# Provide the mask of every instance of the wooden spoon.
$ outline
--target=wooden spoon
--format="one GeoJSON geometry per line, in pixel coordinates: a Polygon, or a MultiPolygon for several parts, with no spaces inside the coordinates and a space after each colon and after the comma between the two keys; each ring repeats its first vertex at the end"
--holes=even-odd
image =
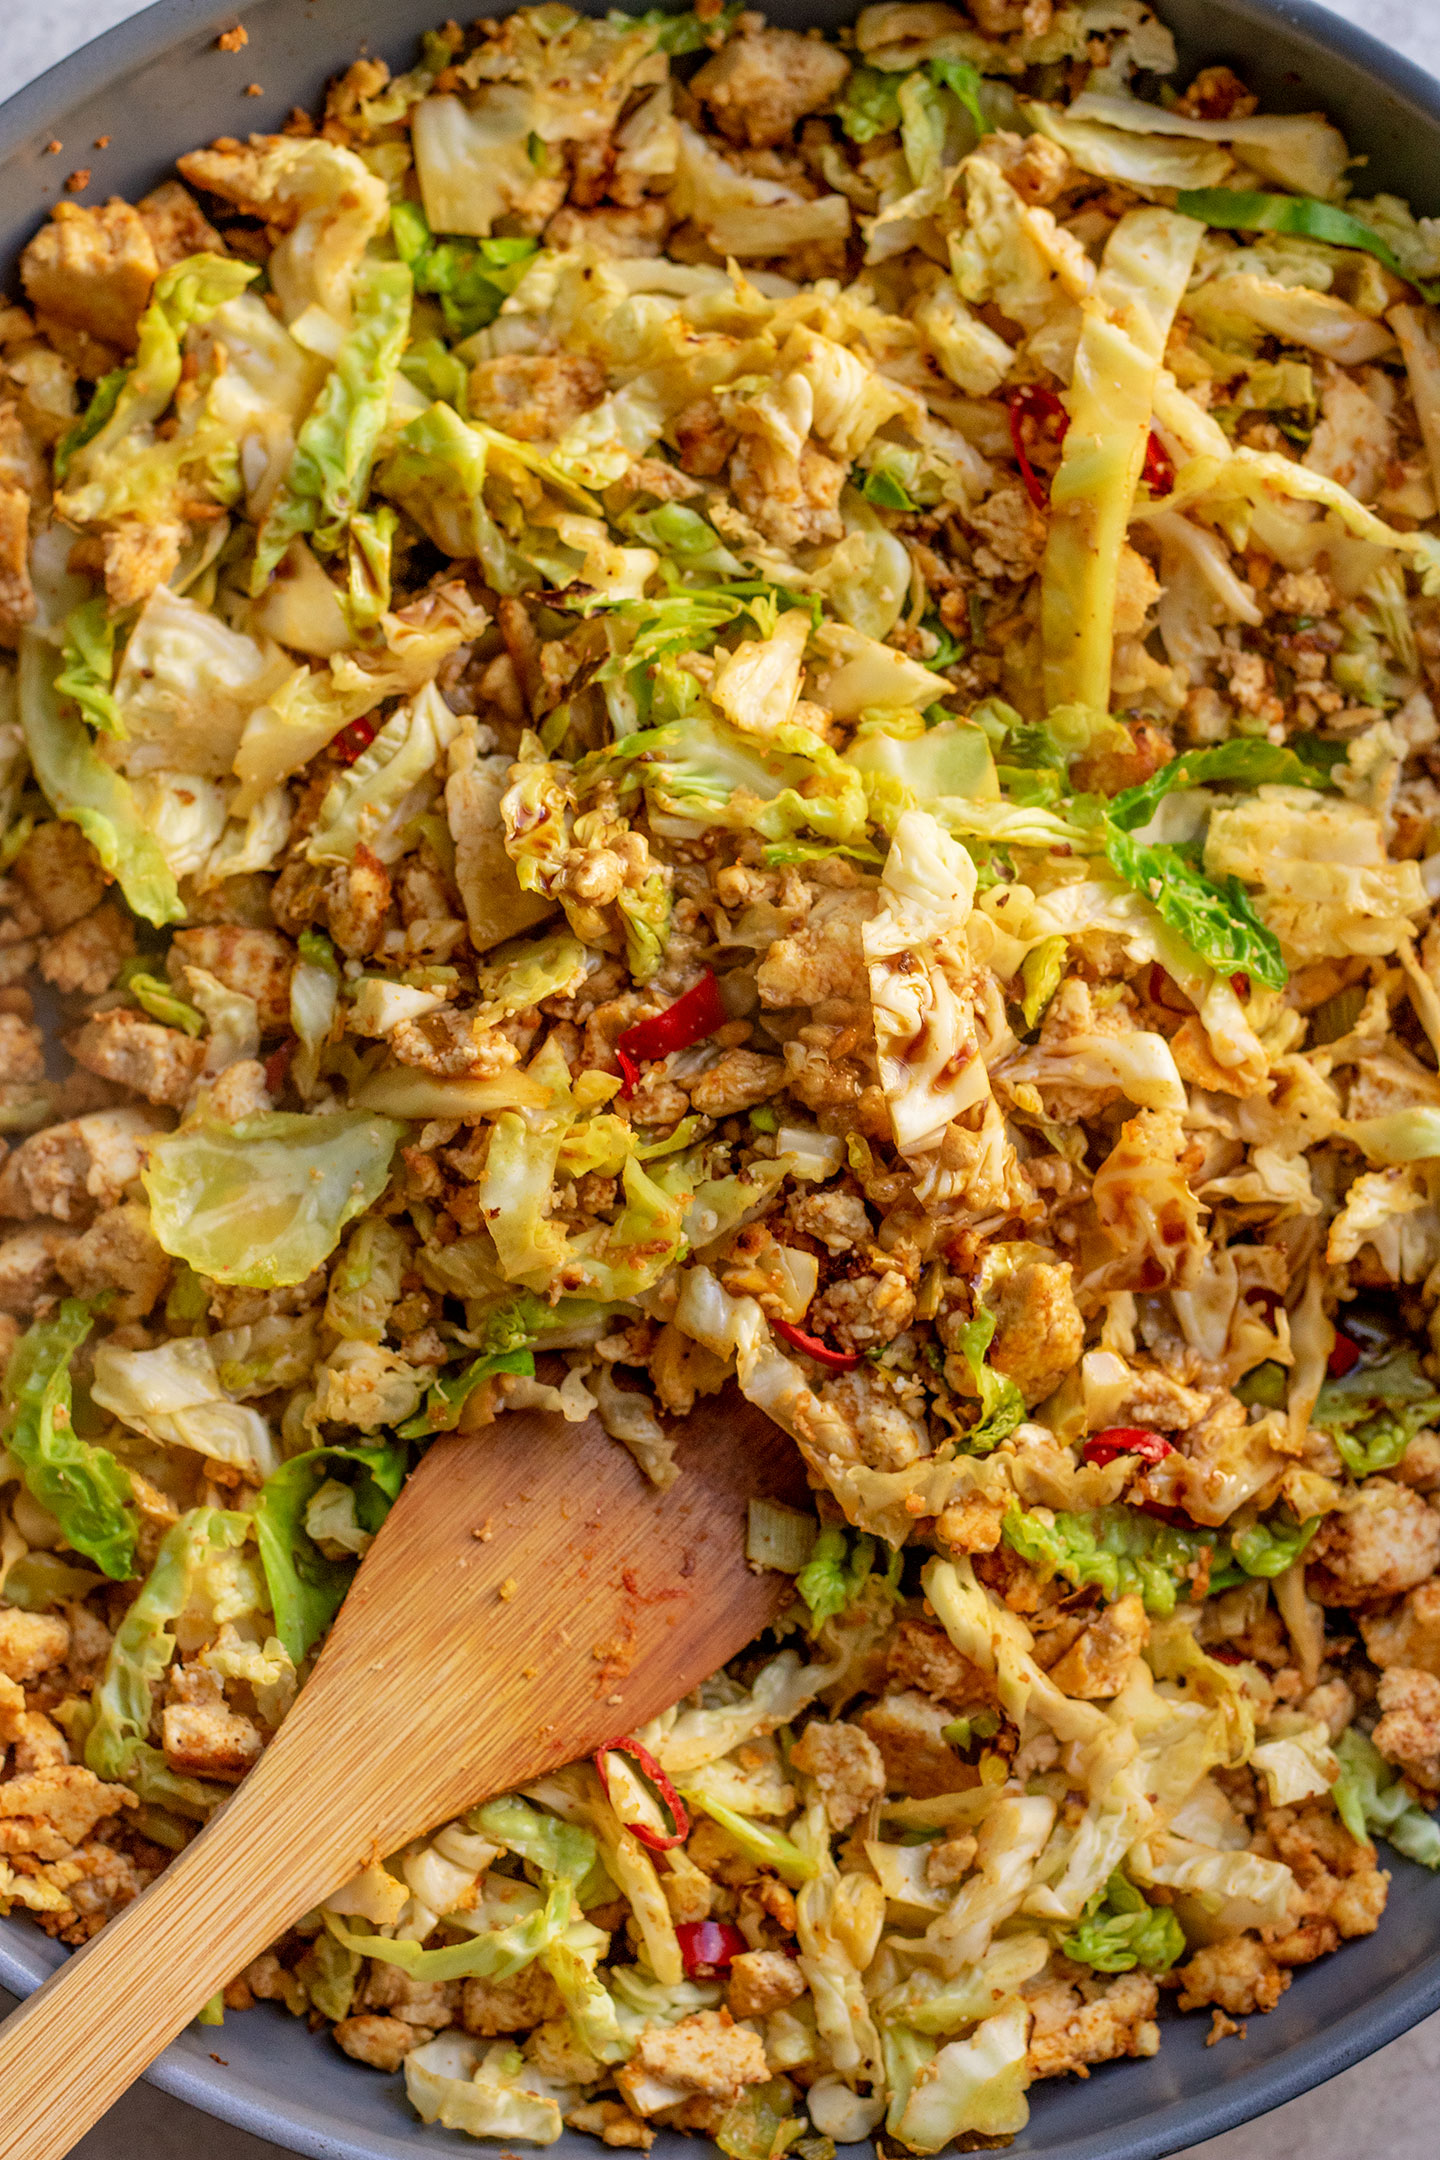
{"type": "Polygon", "coordinates": [[[661,1496],[595,1420],[576,1428],[546,1414],[509,1413],[480,1435],[436,1440],[406,1485],[362,1564],[315,1668],[281,1730],[239,1789],[153,1886],[65,1963],[0,2029],[0,2153],[4,2160],[51,2160],[67,2151],[215,1992],[292,1923],[372,1860],[467,1808],[630,1733],[722,1665],[770,1622],[793,1590],[789,1577],[751,1571],[745,1560],[746,1500],[762,1495],[803,1502],[805,1478],[794,1444],[731,1388],[679,1428],[680,1481],[661,1496]]]}

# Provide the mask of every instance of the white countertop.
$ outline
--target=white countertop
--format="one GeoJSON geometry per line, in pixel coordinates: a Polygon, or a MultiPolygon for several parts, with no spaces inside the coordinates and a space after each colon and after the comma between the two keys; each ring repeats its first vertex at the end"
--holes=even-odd
{"type": "MultiPolygon", "coordinates": [[[[1177,2160],[1354,2160],[1436,2160],[1435,2114],[1440,2101],[1440,2019],[1440,2014],[1345,2075],[1268,2116],[1180,2156],[1177,2160]]],[[[85,2160],[130,2160],[143,2151],[149,2160],[192,2160],[198,2147],[212,2160],[267,2160],[276,2148],[219,2124],[199,2121],[188,2108],[142,2085],[115,2107],[75,2150],[85,2160]]],[[[89,39],[141,10],[137,0],[0,0],[0,100],[89,39]]],[[[1440,74],[1440,0],[1332,0],[1337,12],[1440,74]]],[[[436,0],[437,21],[447,10],[436,0]]]]}

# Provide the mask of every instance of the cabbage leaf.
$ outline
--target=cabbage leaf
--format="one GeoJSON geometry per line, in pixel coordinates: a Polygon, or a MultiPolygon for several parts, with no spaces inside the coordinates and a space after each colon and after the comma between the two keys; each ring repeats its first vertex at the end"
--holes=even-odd
{"type": "Polygon", "coordinates": [[[182,1615],[222,1622],[255,1608],[258,1586],[249,1579],[242,1549],[251,1531],[251,1517],[243,1512],[203,1507],[189,1510],[165,1532],[147,1580],[113,1636],[103,1677],[93,1696],[95,1715],[83,1747],[86,1765],[97,1777],[130,1781],[143,1797],[203,1818],[232,1788],[174,1774],[148,1738],[155,1698],[176,1650],[175,1627],[182,1615]]]}
{"type": "Polygon", "coordinates": [[[173,873],[154,835],[145,828],[127,781],[100,758],[78,713],[62,708],[56,693],[53,648],[32,633],[23,633],[20,646],[19,693],[20,718],[36,781],[56,814],[78,825],[95,850],[104,869],[118,881],[133,912],[157,925],[185,919],[173,873]]]}
{"type": "Polygon", "coordinates": [[[1358,1478],[1391,1468],[1401,1460],[1415,1434],[1440,1414],[1440,1394],[1420,1368],[1416,1351],[1406,1349],[1375,1365],[1358,1365],[1339,1378],[1326,1378],[1309,1422],[1330,1435],[1352,1475],[1358,1478]]]}
{"type": "Polygon", "coordinates": [[[1332,1789],[1333,1802],[1352,1838],[1366,1844],[1376,1832],[1407,1857],[1432,1869],[1440,1868],[1440,1819],[1411,1798],[1402,1775],[1382,1757],[1370,1738],[1353,1724],[1334,1745],[1342,1773],[1332,1789]]]}
{"type": "Polygon", "coordinates": [[[1060,1948],[1067,1957],[1107,1974],[1133,1970],[1137,1965],[1151,1972],[1166,1972],[1185,1952],[1185,1936],[1172,1910],[1163,1906],[1151,1906],[1136,1887],[1117,1870],[1104,1887],[1087,1902],[1082,1922],[1071,1935],[1061,1938],[1060,1948]]]}
{"type": "Polygon", "coordinates": [[[1042,569],[1041,607],[1046,704],[1050,708],[1077,704],[1098,717],[1109,711],[1117,579],[1128,520],[1144,462],[1157,381],[1167,339],[1205,228],[1168,210],[1148,207],[1126,212],[1110,236],[1093,292],[1084,303],[1082,328],[1068,399],[1070,423],[1051,493],[1051,528],[1042,569]]]}
{"type": "Polygon", "coordinates": [[[133,1351],[102,1343],[95,1353],[94,1402],[158,1444],[186,1447],[258,1479],[274,1469],[278,1455],[268,1426],[258,1411],[234,1400],[217,1369],[215,1347],[219,1337],[182,1337],[162,1342],[153,1349],[133,1351]]]}
{"type": "Polygon", "coordinates": [[[372,1534],[379,1529],[404,1480],[409,1450],[394,1441],[378,1446],[327,1446],[292,1457],[271,1474],[254,1501],[255,1536],[270,1596],[276,1633],[297,1667],[311,1646],[327,1631],[355,1573],[355,1563],[326,1557],[306,1528],[306,1512],[323,1484],[348,1467],[347,1487],[353,1496],[355,1521],[362,1531],[372,1534]]]}
{"type": "Polygon", "coordinates": [[[109,1450],[78,1438],[71,1420],[72,1392],[68,1366],[93,1327],[93,1308],[79,1299],[66,1298],[53,1318],[35,1321],[18,1341],[5,1370],[5,1397],[8,1414],[5,1444],[20,1469],[29,1494],[56,1518],[69,1544],[115,1580],[127,1580],[135,1571],[137,1528],[130,1477],[109,1450]]]}
{"type": "Polygon", "coordinates": [[[357,266],[353,286],[353,322],[342,342],[333,367],[300,430],[288,472],[267,507],[257,538],[249,590],[258,596],[293,538],[308,533],[324,554],[339,549],[351,519],[363,508],[375,453],[388,420],[391,385],[408,335],[413,287],[410,272],[403,263],[366,261],[357,266]]]}
{"type": "Polygon", "coordinates": [[[393,1119],[362,1111],[321,1114],[265,1113],[230,1125],[207,1119],[160,1138],[152,1145],[143,1178],[150,1199],[153,1228],[164,1249],[212,1280],[266,1289],[302,1281],[332,1253],[346,1224],[376,1201],[386,1182],[392,1153],[405,1128],[393,1119]]]}

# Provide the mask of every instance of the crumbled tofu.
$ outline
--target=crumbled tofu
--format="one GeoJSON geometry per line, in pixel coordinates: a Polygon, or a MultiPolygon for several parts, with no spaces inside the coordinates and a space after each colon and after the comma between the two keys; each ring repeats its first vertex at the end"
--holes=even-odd
{"type": "Polygon", "coordinates": [[[193,195],[178,181],[166,180],[139,201],[136,208],[150,238],[161,272],[194,254],[204,252],[224,255],[226,250],[223,238],[203,213],[193,195]]]}
{"type": "Polygon", "coordinates": [[[128,1787],[104,1783],[82,1766],[67,1763],[0,1782],[0,1856],[27,1855],[42,1861],[61,1859],[90,1836],[98,1822],[138,1803],[128,1787]]]}
{"type": "Polygon", "coordinates": [[[175,932],[166,962],[172,980],[184,991],[184,968],[194,966],[205,970],[229,989],[255,1000],[262,1034],[271,1035],[290,1030],[290,982],[296,955],[288,940],[277,932],[219,923],[175,932]]]}
{"type": "Polygon", "coordinates": [[[731,141],[754,148],[769,147],[789,137],[797,121],[834,101],[851,70],[847,58],[833,47],[788,29],[766,28],[730,41],[691,78],[690,89],[709,107],[719,127],[731,141]]]}
{"type": "Polygon", "coordinates": [[[1272,2010],[1290,1983],[1290,1970],[1281,1968],[1255,1934],[1245,1933],[1202,1948],[1178,1970],[1183,1989],[1177,2000],[1180,2008],[1185,2011],[1214,2003],[1232,2017],[1272,2010]]]}
{"type": "Polygon", "coordinates": [[[57,818],[38,825],[17,855],[12,872],[41,917],[44,928],[51,933],[62,931],[93,911],[103,899],[108,881],[89,841],[74,822],[57,818]]]}
{"type": "Polygon", "coordinates": [[[622,2103],[604,2099],[578,2104],[563,2117],[567,2125],[597,2136],[608,2146],[648,2151],[655,2141],[656,2132],[622,2103]]]}
{"type": "Polygon", "coordinates": [[[466,2031],[485,2038],[524,2030],[563,2012],[563,2002],[547,1970],[534,1963],[510,1978],[499,1982],[476,1978],[465,1980],[460,2014],[466,2031]]]}
{"type": "Polygon", "coordinates": [[[1381,1754],[1398,1765],[1413,1782],[1429,1792],[1440,1794],[1440,1680],[1427,1671],[1396,1665],[1387,1669],[1381,1676],[1378,1695],[1382,1716],[1374,1731],[1374,1741],[1381,1754]]]}
{"type": "Polygon", "coordinates": [[[795,2001],[806,1992],[807,1983],[796,1960],[780,1950],[757,1950],[738,1954],[732,1961],[726,1996],[727,2006],[736,2019],[762,2017],[795,2001]]]}
{"type": "Polygon", "coordinates": [[[1049,1975],[1024,1990],[1034,2016],[1028,2061],[1032,2076],[1039,2079],[1071,2073],[1088,2077],[1088,2066],[1124,2057],[1147,2057],[1157,2053],[1161,2040],[1155,2017],[1159,1989],[1150,1976],[1137,1970],[1106,1981],[1088,1975],[1073,1985],[1063,1977],[1049,1975]]]}
{"type": "Polygon", "coordinates": [[[1291,1912],[1296,1924],[1285,1933],[1270,1931],[1267,1947],[1277,1963],[1290,1968],[1334,1949],[1340,1940],[1373,1932],[1385,1907],[1390,1876],[1379,1867],[1373,1846],[1353,1840],[1328,1801],[1311,1801],[1297,1808],[1263,1808],[1260,1831],[1251,1847],[1263,1857],[1278,1859],[1291,1869],[1297,1887],[1291,1895],[1291,1912]]]}
{"type": "Polygon", "coordinates": [[[26,1612],[17,1607],[0,1606],[0,1675],[23,1686],[30,1686],[44,1673],[65,1661],[70,1651],[71,1631],[66,1622],[56,1615],[26,1612]]]}
{"type": "Polygon", "coordinates": [[[153,1129],[152,1114],[136,1107],[99,1111],[44,1129],[27,1137],[0,1167],[0,1213],[27,1221],[44,1214],[68,1222],[114,1205],[143,1167],[145,1146],[153,1129]]]}
{"type": "Polygon", "coordinates": [[[854,1250],[865,1251],[873,1241],[874,1231],[864,1203],[859,1195],[831,1188],[801,1191],[790,1203],[787,1211],[795,1229],[820,1241],[832,1257],[854,1250]]]}
{"type": "Polygon", "coordinates": [[[398,2018],[375,2014],[364,2014],[339,2021],[333,2027],[333,2037],[344,2052],[354,2059],[384,2072],[395,2072],[413,2047],[429,2036],[398,2018]]]}
{"type": "Polygon", "coordinates": [[[336,946],[349,958],[364,958],[377,950],[383,934],[391,897],[391,880],[385,867],[363,843],[358,844],[353,861],[332,871],[326,888],[325,901],[329,929],[336,946]]]}
{"type": "Polygon", "coordinates": [[[107,596],[117,612],[140,606],[170,578],[179,562],[189,531],[183,519],[158,517],[147,521],[125,517],[107,528],[103,535],[104,576],[107,596]]]}
{"type": "Polygon", "coordinates": [[[108,1290],[119,1294],[111,1314],[121,1325],[146,1316],[164,1294],[170,1280],[171,1262],[153,1233],[148,1208],[127,1201],[100,1214],[91,1226],[61,1248],[55,1263],[69,1288],[78,1297],[93,1299],[108,1290]]]}
{"type": "Polygon", "coordinates": [[[1150,1625],[1140,1596],[1131,1594],[1104,1608],[1050,1670],[1050,1677],[1067,1695],[1085,1700],[1108,1698],[1118,1693],[1149,1640],[1150,1625]]]}
{"type": "Polygon", "coordinates": [[[728,1050],[690,1086],[691,1107],[705,1115],[720,1119],[754,1107],[785,1088],[786,1068],[782,1059],[739,1048],[728,1050]]]}
{"type": "Polygon", "coordinates": [[[978,1849],[978,1840],[972,1835],[965,1835],[945,1839],[931,1846],[926,1857],[926,1881],[932,1887],[946,1887],[963,1879],[973,1865],[978,1849]]]}
{"type": "Polygon", "coordinates": [[[885,1763],[875,1741],[859,1725],[813,1719],[805,1728],[791,1753],[792,1767],[815,1778],[821,1790],[831,1828],[844,1829],[885,1793],[885,1763]]]}
{"type": "Polygon", "coordinates": [[[986,1306],[996,1314],[996,1327],[987,1358],[993,1369],[1016,1382],[1029,1406],[1044,1400],[1077,1363],[1084,1345],[1084,1324],[1072,1291],[1072,1268],[1067,1261],[1056,1262],[1039,1248],[1015,1245],[993,1249],[1006,1255],[1006,1264],[987,1275],[986,1306]]]}
{"type": "MultiPolygon", "coordinates": [[[[765,2082],[769,2075],[763,2044],[756,2032],[735,2023],[727,2010],[697,2012],[672,2026],[650,2027],[642,2034],[627,2070],[678,2090],[679,2094],[694,2093],[731,2103],[748,2084],[765,2082]]],[[[616,2080],[628,2098],[630,2093],[623,2070],[616,2080]]],[[[657,2112],[653,2107],[638,2112],[657,2112]]]]}
{"type": "Polygon", "coordinates": [[[132,923],[114,902],[107,900],[47,942],[41,955],[40,972],[60,992],[98,995],[109,988],[125,961],[134,955],[135,941],[132,923]]]}
{"type": "Polygon", "coordinates": [[[1307,1555],[1307,1589],[1324,1604],[1354,1604],[1378,1601],[1412,1589],[1440,1569],[1440,1512],[1403,1484],[1385,1477],[1372,1475],[1358,1487],[1355,1507],[1325,1519],[1307,1555]]]}
{"type": "Polygon", "coordinates": [[[862,945],[863,926],[875,909],[873,893],[839,892],[823,894],[801,929],[772,943],[759,964],[756,978],[763,1007],[775,1009],[835,1002],[868,1010],[869,980],[862,945]]]}
{"type": "Polygon", "coordinates": [[[964,1656],[941,1630],[918,1621],[904,1620],[895,1629],[886,1654],[889,1679],[900,1689],[919,1691],[956,1705],[987,1702],[993,1699],[993,1684],[970,1659],[964,1656]]]}
{"type": "Polygon", "coordinates": [[[45,1074],[44,1038],[38,1027],[14,1013],[0,1011],[0,1084],[33,1084],[43,1079],[45,1074]]]}
{"type": "Polygon", "coordinates": [[[238,1782],[260,1757],[263,1745],[258,1729],[249,1717],[216,1704],[176,1704],[168,1705],[162,1713],[162,1743],[169,1768],[228,1782],[238,1782]]]}
{"type": "Polygon", "coordinates": [[[476,418],[518,440],[556,442],[578,418],[598,404],[606,392],[605,370],[595,360],[576,354],[515,354],[481,362],[471,372],[469,387],[470,410],[476,418]]]}
{"type": "Polygon", "coordinates": [[[114,197],[103,207],[61,202],[53,208],[51,222],[36,234],[21,256],[21,276],[28,298],[38,310],[125,352],[134,351],[140,315],[148,303],[159,266],[151,236],[138,210],[114,197]]]}
{"type": "Polygon", "coordinates": [[[69,1038],[67,1046],[77,1063],[97,1075],[142,1094],[149,1102],[183,1108],[200,1076],[206,1059],[206,1044],[174,1028],[159,1023],[130,1008],[119,1007],[94,1016],[69,1038]]]}
{"type": "Polygon", "coordinates": [[[1382,1668],[1397,1666],[1421,1669],[1440,1680],[1440,1579],[1430,1579],[1409,1590],[1398,1608],[1376,1615],[1363,1614],[1360,1623],[1366,1650],[1373,1663],[1382,1668]]]}
{"type": "Polygon", "coordinates": [[[730,458],[729,483],[737,504],[765,536],[782,548],[842,538],[845,526],[838,505],[848,468],[807,439],[797,455],[779,448],[769,437],[756,433],[742,436],[730,458]]]}
{"type": "Polygon", "coordinates": [[[607,2075],[605,2068],[578,2036],[567,2014],[541,2022],[528,2036],[524,2044],[525,2059],[540,2076],[562,2084],[582,2087],[603,2080],[607,2075]]]}
{"type": "Polygon", "coordinates": [[[16,1232],[0,1241],[0,1312],[26,1317],[33,1314],[39,1302],[54,1292],[57,1286],[57,1258],[66,1241],[66,1234],[49,1226],[37,1226],[16,1232]]]}
{"type": "Polygon", "coordinates": [[[208,1089],[209,1114],[222,1122],[237,1122],[242,1118],[266,1113],[275,1107],[266,1080],[264,1063],[254,1059],[239,1059],[219,1074],[208,1089]]]}
{"type": "Polygon", "coordinates": [[[874,1741],[884,1761],[887,1788],[920,1798],[967,1789],[977,1783],[977,1772],[966,1764],[943,1737],[943,1728],[952,1720],[950,1711],[931,1698],[914,1691],[891,1692],[863,1712],[859,1722],[874,1741]]]}
{"type": "Polygon", "coordinates": [[[377,1961],[369,1965],[365,1983],[364,2000],[366,2009],[383,2011],[413,2026],[423,2026],[433,2031],[443,2029],[455,2022],[461,1994],[461,1982],[421,1982],[412,1979],[397,1967],[377,1961]]]}

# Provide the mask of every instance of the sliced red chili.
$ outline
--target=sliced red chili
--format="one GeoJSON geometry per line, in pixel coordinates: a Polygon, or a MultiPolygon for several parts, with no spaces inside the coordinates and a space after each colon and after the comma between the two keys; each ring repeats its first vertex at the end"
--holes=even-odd
{"type": "Polygon", "coordinates": [[[746,1952],[748,1945],[739,1928],[730,1923],[707,1919],[698,1922],[677,1924],[675,1931],[687,1976],[702,1976],[728,1969],[736,1957],[746,1952]]]}
{"type": "Polygon", "coordinates": [[[687,1810],[672,1781],[653,1755],[632,1736],[621,1736],[594,1753],[593,1760],[608,1800],[610,1796],[609,1776],[605,1761],[606,1754],[614,1753],[629,1758],[655,1791],[662,1807],[670,1818],[671,1830],[661,1834],[640,1820],[627,1822],[623,1825],[641,1844],[654,1851],[664,1851],[681,1845],[689,1835],[690,1823],[687,1810]]]}
{"type": "Polygon", "coordinates": [[[1156,962],[1151,965],[1148,981],[1148,994],[1151,1002],[1165,1011],[1182,1015],[1192,1014],[1195,1009],[1192,1003],[1179,988],[1160,963],[1156,962]]]}
{"type": "Polygon", "coordinates": [[[1251,994],[1251,984],[1249,978],[1242,972],[1233,973],[1230,980],[1231,987],[1238,999],[1242,1002],[1248,1002],[1251,994]]]}
{"type": "Polygon", "coordinates": [[[774,1318],[770,1323],[772,1330],[794,1349],[832,1370],[843,1371],[854,1369],[862,1360],[859,1352],[844,1352],[833,1348],[791,1323],[774,1318]]]}
{"type": "Polygon", "coordinates": [[[332,752],[341,763],[348,765],[354,764],[374,739],[377,732],[376,724],[367,718],[361,717],[350,723],[337,734],[330,745],[332,752]]]}
{"type": "Polygon", "coordinates": [[[294,1038],[290,1038],[278,1046],[265,1061],[264,1072],[266,1089],[273,1095],[278,1093],[283,1086],[296,1045],[294,1038]]]}
{"type": "Polygon", "coordinates": [[[1167,496],[1174,490],[1175,472],[1173,462],[1153,429],[1148,436],[1143,474],[1144,483],[1156,496],[1167,496]]]}
{"type": "Polygon", "coordinates": [[[1246,1662],[1243,1653],[1225,1646],[1210,1646],[1207,1650],[1207,1655],[1219,1662],[1228,1666],[1238,1666],[1246,1662]]]}
{"type": "Polygon", "coordinates": [[[655,1061],[704,1040],[727,1022],[728,1016],[723,1005],[715,976],[709,971],[671,1006],[625,1030],[616,1041],[615,1050],[624,1078],[621,1094],[627,1097],[633,1093],[640,1079],[640,1061],[655,1061]]]}
{"type": "Polygon", "coordinates": [[[1070,423],[1069,415],[1057,393],[1042,384],[1019,386],[1008,394],[1009,426],[1013,450],[1028,494],[1035,508],[1045,510],[1049,500],[1049,481],[1033,467],[1025,437],[1023,423],[1028,418],[1039,427],[1048,427],[1057,443],[1063,442],[1070,423]]]}
{"type": "Polygon", "coordinates": [[[1361,1354],[1360,1347],[1348,1336],[1337,1330],[1331,1352],[1327,1361],[1327,1371],[1330,1377],[1337,1379],[1344,1377],[1359,1361],[1361,1354]]]}
{"type": "Polygon", "coordinates": [[[1106,1466],[1121,1455],[1132,1454],[1149,1463],[1156,1464],[1173,1451],[1172,1445],[1159,1434],[1147,1428],[1117,1427],[1103,1430],[1087,1439],[1082,1450],[1084,1462],[1096,1466],[1106,1466]]]}

